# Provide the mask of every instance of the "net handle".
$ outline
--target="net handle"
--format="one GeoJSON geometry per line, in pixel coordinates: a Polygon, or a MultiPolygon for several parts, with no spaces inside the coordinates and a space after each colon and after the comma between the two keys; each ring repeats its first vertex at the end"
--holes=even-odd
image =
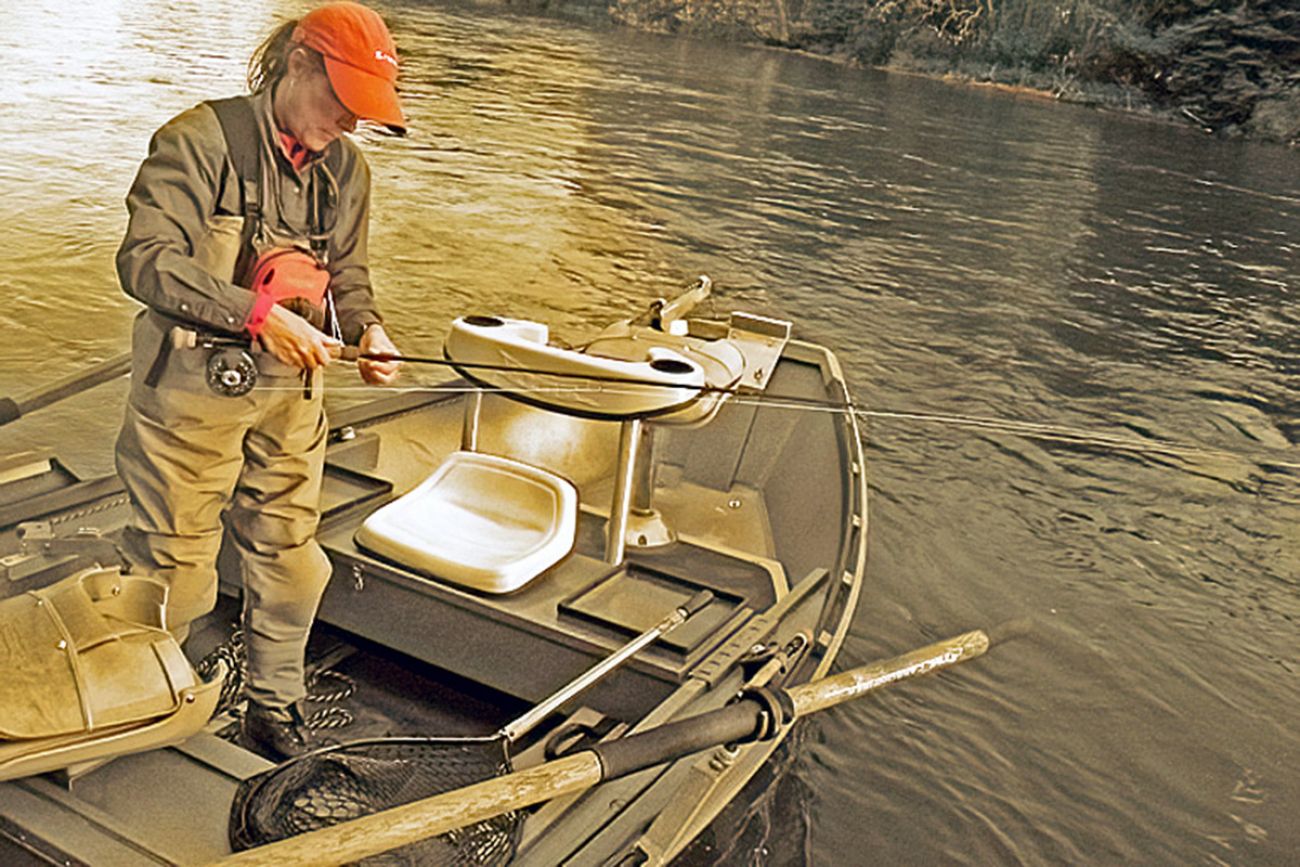
{"type": "Polygon", "coordinates": [[[657,624],[639,635],[522,716],[504,726],[498,733],[508,744],[512,744],[569,700],[587,689],[639,651],[686,621],[713,602],[714,594],[708,590],[702,590],[674,610],[657,624]]]}

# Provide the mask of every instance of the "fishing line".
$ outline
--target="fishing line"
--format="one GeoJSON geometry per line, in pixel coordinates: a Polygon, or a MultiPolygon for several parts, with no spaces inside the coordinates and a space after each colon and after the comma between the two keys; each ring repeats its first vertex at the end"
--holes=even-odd
{"type": "MultiPolygon", "coordinates": [[[[703,385],[698,387],[698,393],[729,396],[734,403],[795,410],[852,413],[862,419],[902,420],[986,429],[1033,438],[1122,450],[1190,457],[1203,457],[1246,461],[1288,468],[1300,468],[1300,462],[1278,460],[1269,456],[1190,445],[1157,443],[1061,426],[1022,421],[891,410],[867,410],[853,406],[851,402],[839,402],[796,395],[765,394],[757,395],[734,386],[715,386],[703,385]]],[[[356,357],[374,360],[398,360],[449,367],[458,370],[503,372],[535,376],[567,378],[627,387],[632,386],[683,389],[696,387],[644,379],[563,371],[553,372],[522,368],[512,365],[454,362],[441,358],[404,356],[362,356],[356,357]]],[[[483,390],[527,393],[522,389],[488,385],[483,390]]],[[[596,388],[608,394],[628,394],[637,392],[596,388]]]]}
{"type": "Polygon", "coordinates": [[[1300,462],[1278,460],[1268,455],[1187,445],[1158,443],[1092,432],[1080,429],[1007,419],[998,419],[896,411],[854,410],[861,417],[911,421],[977,428],[1040,439],[1129,451],[1147,452],[1184,457],[1202,457],[1245,461],[1287,468],[1300,468],[1300,462]]]}
{"type": "MultiPolygon", "coordinates": [[[[1170,443],[1159,443],[1087,431],[1082,429],[1018,420],[894,410],[868,410],[849,404],[791,395],[760,395],[744,393],[730,387],[702,386],[700,392],[726,395],[734,405],[781,410],[851,414],[862,420],[904,421],[979,429],[1036,439],[1122,451],[1159,454],[1181,457],[1243,461],[1290,469],[1300,469],[1300,462],[1281,460],[1268,455],[1170,443]]],[[[504,394],[593,394],[630,395],[639,393],[639,389],[626,387],[641,385],[663,387],[663,383],[575,373],[532,371],[506,365],[457,365],[438,358],[436,364],[450,367],[459,366],[544,376],[557,376],[594,381],[599,384],[586,387],[517,387],[486,385],[453,386],[449,385],[396,387],[384,390],[401,393],[462,394],[478,392],[504,394]]],[[[373,391],[373,386],[343,386],[330,391],[373,391]]],[[[267,390],[299,390],[295,387],[258,387],[267,390]]],[[[402,357],[402,361],[416,361],[410,357],[402,357]]]]}

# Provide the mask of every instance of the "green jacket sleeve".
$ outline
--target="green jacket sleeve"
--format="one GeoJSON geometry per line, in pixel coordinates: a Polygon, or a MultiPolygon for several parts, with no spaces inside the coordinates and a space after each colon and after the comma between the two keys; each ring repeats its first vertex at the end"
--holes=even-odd
{"type": "Polygon", "coordinates": [[[158,130],[128,194],[129,224],[115,262],[124,292],[163,314],[226,331],[241,331],[254,302],[253,292],[207,273],[194,259],[195,249],[215,212],[226,163],[224,140],[215,115],[208,107],[200,105],[179,115],[158,130]]]}
{"type": "Polygon", "coordinates": [[[340,184],[339,222],[332,235],[333,242],[330,262],[331,284],[344,341],[355,345],[368,325],[381,322],[372,291],[367,253],[371,175],[363,155],[353,143],[343,140],[345,151],[344,166],[340,173],[346,180],[340,184]]]}

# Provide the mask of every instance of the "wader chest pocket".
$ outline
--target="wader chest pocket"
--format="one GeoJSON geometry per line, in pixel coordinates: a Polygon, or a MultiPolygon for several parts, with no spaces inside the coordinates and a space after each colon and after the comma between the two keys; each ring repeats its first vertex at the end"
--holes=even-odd
{"type": "Polygon", "coordinates": [[[242,244],[245,219],[242,215],[223,215],[219,214],[209,217],[205,232],[200,238],[194,249],[194,261],[205,271],[221,280],[232,281],[242,244]]]}

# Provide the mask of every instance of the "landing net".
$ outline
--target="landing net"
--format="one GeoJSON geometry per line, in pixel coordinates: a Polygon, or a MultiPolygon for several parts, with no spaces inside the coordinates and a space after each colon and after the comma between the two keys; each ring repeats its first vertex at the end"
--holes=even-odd
{"type": "MultiPolygon", "coordinates": [[[[476,783],[509,771],[504,738],[497,736],[480,738],[385,738],[357,741],[326,748],[298,757],[241,783],[232,805],[229,833],[232,848],[237,851],[285,839],[476,783]]],[[[359,861],[367,865],[504,865],[514,856],[523,814],[518,812],[512,812],[359,861]]]]}

